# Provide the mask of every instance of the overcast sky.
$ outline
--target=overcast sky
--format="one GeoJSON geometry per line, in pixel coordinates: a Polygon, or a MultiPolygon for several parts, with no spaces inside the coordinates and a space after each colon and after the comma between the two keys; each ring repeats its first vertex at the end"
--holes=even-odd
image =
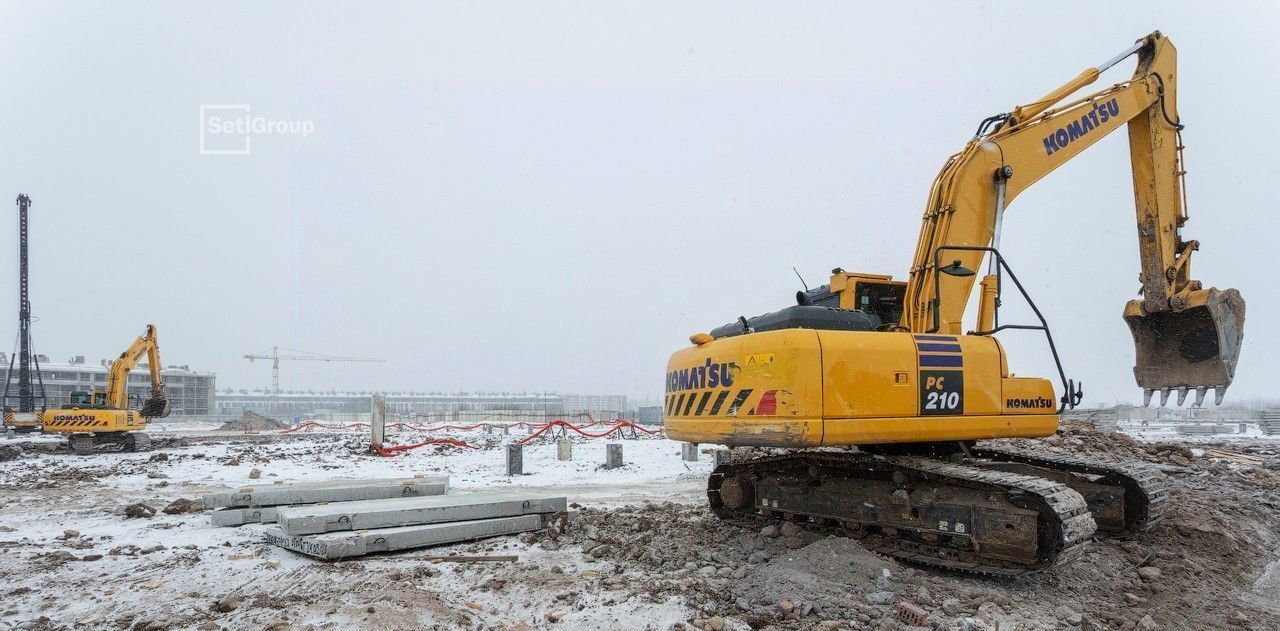
{"type": "MultiPolygon", "coordinates": [[[[1039,3],[714,3],[243,3],[3,3],[0,74],[6,97],[0,127],[0,198],[33,197],[32,292],[37,349],[55,359],[112,357],[151,321],[159,327],[164,361],[217,372],[219,387],[269,386],[270,366],[241,358],[275,345],[324,353],[385,357],[388,364],[285,364],[283,388],[558,391],[659,397],[666,358],[692,333],[791,304],[796,266],[814,286],[834,267],[906,276],[930,182],[948,155],[961,148],[981,119],[1037,97],[1158,28],[1178,46],[1191,220],[1183,236],[1201,240],[1193,274],[1207,285],[1239,288],[1249,303],[1245,345],[1230,399],[1274,398],[1277,295],[1272,257],[1277,230],[1280,130],[1274,115],[1280,83],[1280,4],[1261,3],[1113,3],[1042,9],[1039,3]],[[311,135],[254,136],[249,155],[201,155],[201,105],[248,105],[253,116],[313,124],[311,135]]],[[[1141,400],[1132,377],[1133,348],[1120,311],[1137,290],[1138,261],[1126,133],[1109,137],[1016,199],[1006,220],[1002,249],[1053,325],[1069,374],[1084,381],[1089,401],[1141,400]]],[[[1042,338],[1017,332],[1003,337],[1016,373],[1053,374],[1042,338]]],[[[0,331],[16,329],[16,267],[0,267],[0,331]]],[[[0,233],[1,260],[16,261],[14,230],[0,233]]],[[[1112,70],[1097,87],[1128,78],[1133,59],[1112,70]]]]}

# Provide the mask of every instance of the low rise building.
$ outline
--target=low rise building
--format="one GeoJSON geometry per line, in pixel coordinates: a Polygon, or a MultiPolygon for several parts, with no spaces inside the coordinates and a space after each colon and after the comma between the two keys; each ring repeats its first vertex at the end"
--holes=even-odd
{"type": "Polygon", "coordinates": [[[457,393],[393,392],[389,393],[322,391],[283,391],[277,395],[265,390],[241,390],[225,389],[217,395],[217,413],[222,416],[238,416],[246,410],[281,420],[290,420],[295,417],[368,414],[373,394],[380,394],[385,398],[387,412],[392,415],[415,415],[451,419],[470,419],[488,416],[541,418],[560,414],[566,409],[559,395],[548,393],[457,393]]]}
{"type": "MultiPolygon", "coordinates": [[[[51,408],[65,404],[73,391],[89,392],[106,389],[109,361],[105,359],[96,364],[86,364],[82,355],[72,358],[66,362],[51,362],[47,356],[38,357],[47,406],[51,408]]],[[[216,373],[192,371],[188,366],[169,365],[162,369],[161,374],[166,386],[165,391],[171,405],[171,415],[181,417],[209,416],[215,413],[216,373]]],[[[151,395],[149,366],[143,362],[130,373],[127,387],[131,400],[139,401],[151,395]]],[[[0,354],[3,365],[0,370],[8,384],[9,359],[0,354]]]]}

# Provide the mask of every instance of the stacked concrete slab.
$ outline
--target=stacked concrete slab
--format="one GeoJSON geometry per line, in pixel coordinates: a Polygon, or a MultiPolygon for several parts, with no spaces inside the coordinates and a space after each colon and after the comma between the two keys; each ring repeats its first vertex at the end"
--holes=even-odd
{"type": "Polygon", "coordinates": [[[326,505],[286,507],[277,511],[277,525],[266,532],[268,542],[319,559],[332,560],[368,554],[432,546],[541,529],[567,510],[567,498],[506,491],[473,493],[444,496],[332,503],[326,505]]]}
{"type": "Polygon", "coordinates": [[[323,560],[336,560],[376,553],[406,550],[537,530],[546,526],[549,518],[545,515],[534,514],[490,519],[387,528],[367,531],[341,532],[307,535],[288,535],[278,528],[269,529],[266,534],[268,543],[323,560]]]}
{"type": "Polygon", "coordinates": [[[480,520],[528,514],[560,513],[566,510],[565,498],[544,496],[512,491],[470,493],[444,496],[342,502],[320,505],[282,507],[278,512],[277,524],[286,534],[303,535],[346,530],[359,530],[449,522],[480,520]]]}
{"type": "Polygon", "coordinates": [[[204,495],[205,506],[219,509],[211,514],[213,525],[234,526],[249,523],[275,524],[264,532],[268,542],[316,558],[330,560],[458,542],[541,529],[567,510],[567,498],[509,491],[448,495],[448,476],[421,476],[408,479],[336,480],[308,483],[249,486],[234,491],[204,495]]]}
{"type": "Polygon", "coordinates": [[[1201,423],[1194,424],[1181,424],[1176,427],[1176,432],[1180,435],[1211,435],[1233,433],[1233,427],[1225,424],[1201,423]]]}
{"type": "Polygon", "coordinates": [[[1280,435],[1280,410],[1268,409],[1260,411],[1258,415],[1260,426],[1264,434],[1269,435],[1280,435]]]}
{"type": "Polygon", "coordinates": [[[270,523],[275,522],[278,508],[286,505],[442,495],[448,492],[448,476],[416,476],[412,478],[332,480],[287,484],[253,485],[232,491],[206,494],[203,498],[205,508],[219,508],[210,515],[214,526],[237,526],[249,523],[270,523]]]}

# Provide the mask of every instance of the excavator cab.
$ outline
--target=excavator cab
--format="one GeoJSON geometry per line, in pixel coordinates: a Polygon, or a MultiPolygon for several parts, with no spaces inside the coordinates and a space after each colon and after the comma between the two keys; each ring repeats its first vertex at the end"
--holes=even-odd
{"type": "MultiPolygon", "coordinates": [[[[160,418],[167,417],[171,410],[171,405],[163,391],[153,389],[151,396],[145,398],[135,395],[128,395],[128,404],[130,408],[136,408],[141,416],[148,418],[160,418]]],[[[117,409],[109,400],[107,391],[97,390],[92,392],[82,391],[72,391],[68,396],[67,407],[73,409],[117,409]]]]}
{"type": "Polygon", "coordinates": [[[100,408],[107,408],[105,394],[101,392],[73,391],[68,394],[68,407],[77,409],[100,408]]]}
{"type": "Polygon", "coordinates": [[[855,273],[835,268],[828,284],[811,290],[797,291],[796,301],[799,306],[820,306],[864,313],[878,322],[877,328],[896,327],[901,320],[906,291],[906,282],[894,280],[888,275],[855,273]]]}
{"type": "Polygon", "coordinates": [[[1154,393],[1160,391],[1160,404],[1165,405],[1171,391],[1177,391],[1177,404],[1182,405],[1188,392],[1194,390],[1196,407],[1202,404],[1208,389],[1215,390],[1215,403],[1220,404],[1233,378],[1241,347],[1245,314],[1245,301],[1236,289],[1191,291],[1180,310],[1147,311],[1142,300],[1131,300],[1125,307],[1124,318],[1134,338],[1136,353],[1134,372],[1138,384],[1144,391],[1144,405],[1149,404],[1154,393]]]}

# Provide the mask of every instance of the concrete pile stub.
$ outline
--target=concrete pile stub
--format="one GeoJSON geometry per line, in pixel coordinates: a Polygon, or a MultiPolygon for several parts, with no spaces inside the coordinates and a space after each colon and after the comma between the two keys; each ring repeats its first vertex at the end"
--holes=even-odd
{"type": "Polygon", "coordinates": [[[561,461],[570,461],[572,458],[572,442],[568,437],[563,437],[557,440],[557,458],[561,461]]]}
{"type": "Polygon", "coordinates": [[[611,469],[618,468],[623,466],[623,452],[621,443],[611,443],[606,445],[606,454],[605,469],[611,469]]]}
{"type": "Polygon", "coordinates": [[[685,442],[686,443],[681,443],[682,453],[682,460],[689,462],[694,462],[698,461],[698,444],[685,442]]]}
{"type": "Polygon", "coordinates": [[[380,395],[375,395],[371,397],[371,414],[370,419],[371,441],[371,446],[370,451],[373,451],[384,444],[385,436],[386,412],[385,399],[380,395]]]}
{"type": "Polygon", "coordinates": [[[523,475],[523,460],[522,451],[523,445],[517,444],[507,444],[506,461],[506,475],[510,476],[515,475],[523,475]]]}

